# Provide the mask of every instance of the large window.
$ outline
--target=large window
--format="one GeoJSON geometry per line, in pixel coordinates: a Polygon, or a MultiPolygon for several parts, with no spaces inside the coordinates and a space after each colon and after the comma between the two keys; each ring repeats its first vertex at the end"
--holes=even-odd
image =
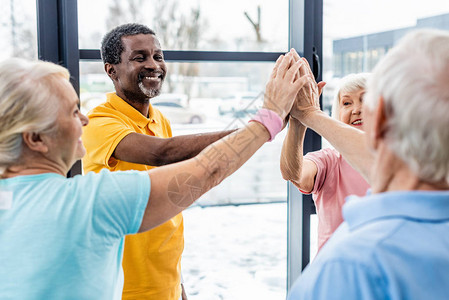
{"type": "Polygon", "coordinates": [[[216,0],[197,0],[193,1],[169,0],[163,1],[155,0],[143,1],[139,0],[119,1],[100,1],[78,0],[79,18],[79,40],[80,48],[90,49],[98,49],[104,33],[118,25],[130,22],[136,22],[144,24],[155,30],[160,39],[163,48],[167,50],[195,50],[242,51],[272,51],[276,52],[288,50],[288,1],[252,0],[245,1],[233,0],[224,1],[216,0]]]}
{"type": "Polygon", "coordinates": [[[449,30],[449,2],[444,0],[411,1],[403,0],[379,0],[364,1],[363,5],[351,0],[324,0],[323,37],[324,72],[322,79],[328,83],[324,91],[324,107],[330,107],[333,96],[338,85],[338,80],[342,77],[351,73],[370,72],[377,63],[396,42],[410,30],[422,28],[432,28],[449,30]]]}
{"type": "MultiPolygon", "coordinates": [[[[321,26],[322,4],[319,0],[287,0],[279,2],[268,0],[236,1],[176,0],[162,1],[128,0],[95,1],[79,0],[36,0],[38,10],[39,44],[39,58],[62,64],[69,69],[75,89],[80,92],[82,111],[87,111],[105,99],[105,93],[113,90],[110,80],[104,75],[99,49],[102,36],[116,25],[129,22],[144,23],[157,32],[169,66],[170,77],[166,78],[163,94],[152,102],[172,120],[174,134],[226,129],[243,126],[261,103],[262,92],[274,61],[292,46],[311,63],[317,73],[321,60],[321,26]]],[[[185,256],[190,258],[183,267],[187,271],[186,285],[191,297],[209,299],[209,288],[221,290],[216,298],[245,299],[255,297],[281,299],[309,260],[309,214],[313,212],[310,197],[304,197],[290,189],[286,192],[286,183],[281,179],[278,165],[282,138],[282,134],[273,142],[266,145],[238,172],[202,198],[197,205],[186,212],[186,243],[185,256]],[[232,262],[217,269],[213,276],[204,262],[204,257],[211,253],[221,253],[224,246],[230,247],[226,257],[213,258],[209,263],[232,262]],[[224,230],[231,237],[227,238],[217,230],[211,231],[209,216],[221,216],[220,220],[214,217],[215,225],[224,230]],[[205,242],[201,249],[195,241],[188,244],[191,236],[204,236],[205,242]],[[220,243],[215,243],[212,237],[221,237],[220,243]],[[245,290],[256,290],[249,295],[245,290]],[[238,226],[230,228],[231,223],[238,226]]],[[[320,140],[313,134],[306,137],[305,147],[308,151],[319,148],[320,140]]],[[[68,176],[81,173],[80,163],[77,163],[68,176]]]]}
{"type": "Polygon", "coordinates": [[[0,16],[0,38],[2,41],[2,45],[0,48],[0,60],[10,57],[19,57],[31,59],[37,58],[36,4],[35,0],[0,0],[0,7],[2,7],[2,12],[0,16]]]}
{"type": "MultiPolygon", "coordinates": [[[[323,79],[327,84],[323,91],[323,109],[330,115],[333,100],[339,85],[339,80],[346,75],[353,73],[370,72],[378,62],[397,41],[409,31],[420,28],[432,28],[449,30],[449,2],[444,0],[413,1],[401,0],[378,0],[364,1],[363,4],[350,0],[323,0],[323,79]]],[[[311,240],[316,239],[317,227],[317,219],[315,214],[311,219],[311,240]]],[[[311,241],[311,258],[316,254],[316,249],[311,241]]],[[[330,147],[329,143],[323,139],[323,147],[330,147]]]]}
{"type": "MultiPolygon", "coordinates": [[[[79,49],[98,49],[103,35],[117,25],[129,22],[140,22],[155,30],[163,48],[166,53],[168,72],[161,95],[151,100],[152,104],[166,115],[171,122],[174,135],[178,135],[238,128],[244,126],[262,103],[265,86],[277,55],[272,58],[255,61],[253,53],[287,52],[289,47],[288,12],[289,2],[257,1],[177,1],[93,1],[78,0],[79,49]],[[186,60],[185,52],[177,52],[177,61],[170,60],[168,53],[168,52],[195,50],[197,57],[203,58],[199,51],[216,51],[205,61],[186,60]],[[222,62],[221,53],[233,51],[234,59],[222,62]],[[95,19],[95,27],[89,21],[95,19]]],[[[282,299],[286,296],[287,254],[287,194],[286,183],[281,176],[279,166],[280,153],[285,131],[272,142],[265,145],[239,170],[206,194],[184,213],[185,225],[185,248],[183,256],[183,276],[187,293],[193,299],[238,299],[259,298],[282,299]]],[[[99,60],[88,59],[80,62],[80,94],[82,111],[86,112],[105,100],[105,93],[113,91],[111,80],[104,74],[103,65],[99,60]]]]}
{"type": "MultiPolygon", "coordinates": [[[[293,46],[312,63],[315,72],[320,66],[312,61],[313,54],[322,55],[322,78],[327,84],[323,94],[323,107],[328,113],[340,78],[352,72],[369,72],[401,36],[410,30],[417,28],[432,28],[449,29],[449,2],[445,0],[412,1],[402,0],[372,0],[361,3],[353,0],[267,0],[226,1],[210,0],[109,0],[0,0],[2,11],[0,18],[0,37],[3,42],[0,51],[0,59],[15,56],[29,58],[37,58],[37,37],[39,41],[39,58],[59,63],[69,68],[75,88],[79,90],[84,113],[105,99],[105,93],[113,90],[112,84],[104,73],[98,49],[103,34],[118,24],[130,22],[144,23],[156,31],[167,54],[170,75],[164,87],[164,94],[153,101],[172,121],[174,134],[224,129],[242,126],[261,101],[261,93],[276,56],[293,46]],[[324,32],[321,40],[321,16],[324,20],[324,32]],[[36,18],[36,4],[38,8],[40,18],[36,18]],[[39,24],[39,36],[36,29],[36,19],[39,24]]],[[[186,212],[186,244],[184,269],[187,273],[186,280],[187,290],[192,299],[239,299],[258,298],[281,299],[285,294],[285,252],[288,260],[287,278],[289,287],[309,260],[308,246],[310,241],[312,257],[316,251],[316,218],[312,216],[309,236],[308,215],[313,212],[307,197],[301,198],[296,189],[288,189],[289,207],[285,204],[285,183],[280,178],[278,162],[283,133],[272,143],[268,144],[240,170],[206,195],[195,206],[186,212]],[[286,244],[287,224],[289,240],[286,244]]],[[[320,143],[314,138],[305,141],[305,149],[315,150],[320,143]]]]}
{"type": "MultiPolygon", "coordinates": [[[[196,299],[248,299],[242,294],[244,285],[251,291],[277,299],[285,297],[286,285],[286,247],[287,243],[286,202],[287,195],[286,184],[281,176],[279,168],[279,158],[285,131],[272,142],[266,144],[239,170],[203,196],[191,208],[184,212],[185,226],[185,250],[183,256],[183,274],[187,292],[196,299]]],[[[151,100],[154,106],[163,112],[171,122],[174,135],[178,135],[222,130],[242,127],[262,104],[264,88],[274,64],[270,62],[249,63],[241,62],[216,63],[212,62],[196,63],[168,63],[168,75],[161,95],[151,100]]],[[[113,91],[111,81],[103,71],[101,62],[81,62],[80,67],[80,94],[82,110],[86,112],[97,105],[105,101],[105,93],[113,91]]]]}

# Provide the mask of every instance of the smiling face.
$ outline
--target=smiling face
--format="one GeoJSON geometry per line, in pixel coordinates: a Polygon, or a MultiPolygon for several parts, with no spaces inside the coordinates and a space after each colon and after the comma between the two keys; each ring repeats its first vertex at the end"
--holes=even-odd
{"type": "Polygon", "coordinates": [[[339,100],[339,120],[349,125],[359,129],[363,130],[363,122],[361,113],[362,109],[363,97],[365,93],[365,89],[360,89],[360,90],[348,92],[346,91],[340,93],[339,100]]]}
{"type": "Polygon", "coordinates": [[[155,36],[151,34],[139,34],[121,37],[124,50],[121,55],[121,63],[114,65],[106,64],[106,69],[109,76],[113,79],[117,95],[123,99],[129,102],[147,103],[149,99],[157,96],[160,92],[167,71],[161,48],[159,42],[155,36]]]}

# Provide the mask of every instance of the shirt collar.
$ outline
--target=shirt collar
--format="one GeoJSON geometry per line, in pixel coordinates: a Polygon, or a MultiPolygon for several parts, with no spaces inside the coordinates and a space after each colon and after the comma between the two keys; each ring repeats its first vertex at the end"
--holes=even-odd
{"type": "Polygon", "coordinates": [[[146,126],[151,123],[158,123],[154,118],[154,109],[150,103],[149,105],[148,118],[144,116],[137,110],[132,106],[124,100],[114,93],[107,93],[107,101],[117,110],[124,114],[135,122],[138,126],[142,128],[146,126]]]}
{"type": "Polygon", "coordinates": [[[434,221],[449,220],[449,191],[396,191],[369,195],[364,197],[352,196],[347,197],[347,201],[343,208],[343,217],[351,229],[372,221],[379,219],[392,218],[412,219],[426,221],[434,221]]]}

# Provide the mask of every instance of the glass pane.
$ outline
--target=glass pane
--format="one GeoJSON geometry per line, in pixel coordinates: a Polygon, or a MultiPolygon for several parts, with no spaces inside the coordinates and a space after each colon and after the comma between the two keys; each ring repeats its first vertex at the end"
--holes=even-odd
{"type": "MultiPolygon", "coordinates": [[[[422,28],[433,28],[449,30],[449,2],[445,0],[412,1],[404,0],[374,0],[364,1],[362,6],[359,1],[351,0],[324,0],[323,31],[323,79],[327,84],[323,91],[323,108],[330,114],[333,100],[338,88],[339,80],[346,75],[352,73],[371,72],[376,64],[396,42],[410,30],[422,28]]],[[[331,146],[323,139],[323,148],[331,146]]]]}
{"type": "Polygon", "coordinates": [[[0,4],[2,8],[2,12],[0,15],[0,38],[2,41],[2,45],[0,48],[0,60],[10,57],[19,57],[31,59],[37,59],[37,34],[36,11],[36,0],[1,0],[0,4]]]}
{"type": "Polygon", "coordinates": [[[130,22],[142,23],[150,27],[157,33],[163,49],[168,50],[188,50],[247,51],[268,51],[283,52],[288,51],[288,1],[254,0],[245,1],[231,0],[226,1],[214,0],[170,0],[166,1],[150,0],[118,0],[112,1],[102,0],[96,1],[78,0],[79,40],[80,49],[98,49],[103,35],[115,26],[130,22]],[[260,19],[258,11],[260,7],[260,19]]]}
{"type": "MultiPolygon", "coordinates": [[[[187,293],[197,299],[247,299],[258,298],[281,299],[285,298],[286,284],[286,220],[287,210],[285,201],[287,196],[286,185],[280,174],[279,161],[282,144],[286,131],[283,131],[273,142],[267,143],[239,170],[203,196],[193,207],[185,211],[185,248],[183,256],[183,275],[187,293]]],[[[178,135],[211,131],[217,131],[244,126],[257,108],[261,105],[264,89],[274,63],[235,63],[168,63],[168,74],[163,87],[163,94],[151,100],[171,121],[174,135],[178,135]],[[171,102],[171,106],[162,105],[171,102]]],[[[105,100],[104,92],[113,91],[113,87],[100,62],[82,62],[80,66],[81,80],[81,105],[83,113],[105,100]]]]}
{"type": "Polygon", "coordinates": [[[359,2],[352,0],[324,0],[323,32],[323,70],[324,68],[323,79],[327,84],[323,92],[323,100],[324,108],[329,112],[335,90],[338,85],[338,79],[350,73],[370,72],[376,64],[395,43],[410,30],[422,28],[433,28],[449,30],[449,2],[445,0],[435,0],[419,1],[397,0],[393,1],[385,0],[376,0],[364,1],[363,5],[359,5],[359,2]]]}

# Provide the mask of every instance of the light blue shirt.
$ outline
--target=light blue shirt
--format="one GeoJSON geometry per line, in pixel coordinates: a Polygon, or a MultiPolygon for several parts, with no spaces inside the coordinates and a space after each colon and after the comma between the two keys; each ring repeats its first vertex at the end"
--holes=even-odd
{"type": "Polygon", "coordinates": [[[291,289],[288,299],[349,299],[392,299],[449,299],[449,191],[437,192],[411,191],[409,192],[391,192],[371,195],[361,198],[351,196],[343,208],[344,223],[340,226],[315,259],[307,268],[291,289]]]}
{"type": "Polygon", "coordinates": [[[120,277],[122,253],[122,238],[127,234],[136,233],[140,227],[148,200],[150,191],[150,181],[147,172],[115,172],[103,171],[99,174],[91,173],[69,179],[53,173],[17,177],[0,180],[0,299],[120,299],[121,295],[120,277]]]}

